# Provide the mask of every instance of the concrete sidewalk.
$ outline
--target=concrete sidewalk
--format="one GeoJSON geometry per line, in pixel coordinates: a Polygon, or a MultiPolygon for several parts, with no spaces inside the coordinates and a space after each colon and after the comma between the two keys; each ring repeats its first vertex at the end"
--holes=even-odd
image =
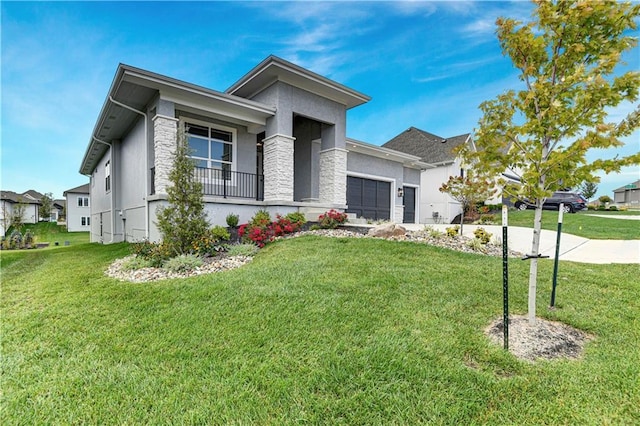
{"type": "MultiPolygon", "coordinates": [[[[562,232],[559,256],[560,260],[564,260],[584,263],[603,264],[615,263],[640,264],[640,240],[592,240],[562,232]]],[[[508,231],[508,243],[509,249],[526,254],[530,254],[533,235],[533,229],[529,228],[509,226],[508,231]]],[[[555,249],[557,237],[557,231],[541,230],[540,254],[547,256],[551,259],[555,258],[555,249]]],[[[474,238],[473,231],[480,226],[497,237],[502,237],[502,227],[494,225],[469,225],[465,224],[463,228],[464,236],[474,238]]],[[[421,224],[401,224],[408,230],[414,231],[424,229],[425,225],[421,224]]],[[[448,224],[429,225],[443,232],[448,227],[455,226],[448,224]]]]}

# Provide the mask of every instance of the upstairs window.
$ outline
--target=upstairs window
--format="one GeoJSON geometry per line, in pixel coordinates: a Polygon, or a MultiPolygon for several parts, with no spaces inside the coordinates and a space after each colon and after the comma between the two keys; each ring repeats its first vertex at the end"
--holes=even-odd
{"type": "Polygon", "coordinates": [[[111,189],[111,172],[110,161],[107,161],[105,165],[105,191],[109,192],[111,189]]]}
{"type": "Polygon", "coordinates": [[[191,158],[195,159],[197,167],[230,171],[232,167],[234,159],[233,155],[235,139],[235,129],[224,127],[225,126],[211,125],[190,121],[186,121],[184,125],[190,147],[192,151],[191,158]]]}
{"type": "Polygon", "coordinates": [[[88,207],[89,205],[89,198],[87,197],[78,197],[78,207],[88,207]]]}

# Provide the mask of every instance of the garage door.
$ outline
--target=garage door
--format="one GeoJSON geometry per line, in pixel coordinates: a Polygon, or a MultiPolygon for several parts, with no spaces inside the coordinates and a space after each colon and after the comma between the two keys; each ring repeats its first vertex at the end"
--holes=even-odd
{"type": "Polygon", "coordinates": [[[387,182],[349,176],[347,179],[347,212],[356,214],[359,217],[375,220],[390,220],[390,197],[391,183],[387,182]]]}

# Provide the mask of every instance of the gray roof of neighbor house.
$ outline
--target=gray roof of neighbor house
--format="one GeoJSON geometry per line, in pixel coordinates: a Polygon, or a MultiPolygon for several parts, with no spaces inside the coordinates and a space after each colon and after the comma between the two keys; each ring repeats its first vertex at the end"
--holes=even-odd
{"type": "Polygon", "coordinates": [[[41,200],[44,195],[34,190],[28,190],[21,194],[25,197],[38,201],[41,200]]]}
{"type": "Polygon", "coordinates": [[[83,185],[64,191],[63,196],[64,194],[65,198],[68,193],[74,193],[89,194],[90,192],[89,185],[88,183],[83,185]]]}
{"type": "Polygon", "coordinates": [[[414,127],[411,127],[390,140],[381,146],[407,153],[421,158],[422,161],[433,164],[448,163],[453,162],[457,156],[453,153],[453,149],[469,140],[470,134],[468,133],[448,138],[441,137],[414,127]]]}
{"type": "Polygon", "coordinates": [[[629,190],[640,189],[640,180],[637,180],[637,181],[614,190],[613,192],[624,192],[627,190],[629,190]]]}
{"type": "Polygon", "coordinates": [[[0,200],[9,201],[14,203],[35,204],[40,204],[39,200],[35,200],[31,198],[27,197],[22,194],[18,194],[12,191],[6,191],[2,190],[4,191],[0,191],[0,200]]]}

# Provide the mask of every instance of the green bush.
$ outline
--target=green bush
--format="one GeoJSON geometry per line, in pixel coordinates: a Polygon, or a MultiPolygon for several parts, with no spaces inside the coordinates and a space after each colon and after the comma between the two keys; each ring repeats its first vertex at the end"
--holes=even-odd
{"type": "Polygon", "coordinates": [[[496,224],[496,216],[493,214],[482,214],[477,222],[480,224],[485,224],[489,225],[496,224]]]}
{"type": "Polygon", "coordinates": [[[460,227],[459,225],[454,225],[456,226],[446,228],[446,233],[448,237],[457,237],[459,233],[460,227]]]}
{"type": "Polygon", "coordinates": [[[23,237],[23,241],[24,247],[28,248],[32,247],[35,240],[34,236],[31,230],[27,229],[23,237]]]}
{"type": "Polygon", "coordinates": [[[228,256],[239,256],[252,257],[258,252],[259,248],[254,244],[239,244],[230,246],[227,252],[228,256]]]}
{"type": "Polygon", "coordinates": [[[606,207],[603,205],[599,205],[601,206],[598,206],[597,210],[600,211],[606,211],[606,207]]]}
{"type": "Polygon", "coordinates": [[[618,210],[617,207],[618,206],[609,206],[609,210],[612,211],[616,211],[618,210]]]}
{"type": "Polygon", "coordinates": [[[479,227],[474,231],[475,239],[479,240],[481,244],[487,244],[491,240],[492,234],[486,231],[484,228],[479,227]]]}
{"type": "Polygon", "coordinates": [[[587,210],[593,211],[596,210],[596,207],[592,205],[588,205],[587,208],[587,210]]]}
{"type": "Polygon", "coordinates": [[[164,263],[163,268],[171,272],[176,273],[181,273],[188,272],[192,271],[201,266],[203,263],[202,259],[194,255],[190,254],[183,255],[185,254],[171,258],[164,263]]]}
{"type": "Polygon", "coordinates": [[[229,241],[230,237],[230,234],[226,228],[218,225],[212,228],[210,232],[212,237],[217,240],[220,241],[229,241]]]}
{"type": "Polygon", "coordinates": [[[429,237],[436,239],[438,239],[443,236],[443,232],[440,231],[436,229],[432,226],[425,226],[424,228],[424,232],[426,232],[429,237]]]}
{"type": "Polygon", "coordinates": [[[229,227],[234,228],[238,226],[239,220],[239,215],[231,213],[229,213],[226,217],[226,223],[229,227]]]}
{"type": "Polygon", "coordinates": [[[467,246],[471,248],[472,250],[484,253],[486,252],[486,249],[484,245],[481,241],[480,239],[476,238],[472,239],[471,239],[467,242],[467,246]]]}
{"type": "Polygon", "coordinates": [[[257,211],[249,222],[250,225],[257,226],[265,226],[271,223],[271,219],[270,214],[267,210],[263,209],[261,209],[257,211]]]}
{"type": "Polygon", "coordinates": [[[164,243],[153,243],[145,240],[140,242],[134,243],[131,246],[132,253],[141,258],[150,261],[150,265],[153,267],[161,267],[165,261],[171,257],[171,251],[169,245],[164,243]]]}
{"type": "Polygon", "coordinates": [[[294,212],[287,214],[284,219],[288,219],[291,223],[294,223],[297,224],[299,228],[301,226],[307,222],[306,218],[304,214],[300,212],[294,212]]]}
{"type": "Polygon", "coordinates": [[[121,269],[127,271],[136,270],[144,268],[153,267],[151,260],[147,259],[137,256],[133,256],[124,260],[122,264],[121,269]]]}

